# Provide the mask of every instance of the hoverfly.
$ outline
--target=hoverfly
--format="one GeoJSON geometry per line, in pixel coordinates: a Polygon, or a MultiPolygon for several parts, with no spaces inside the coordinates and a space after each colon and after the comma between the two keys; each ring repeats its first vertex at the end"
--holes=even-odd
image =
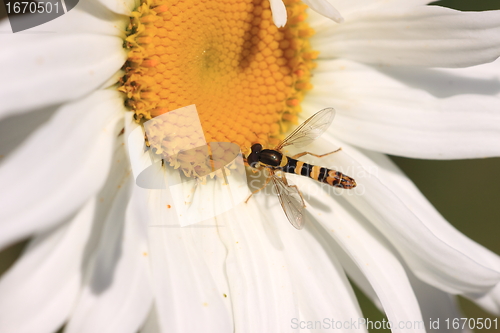
{"type": "Polygon", "coordinates": [[[332,152],[320,155],[318,155],[308,152],[303,152],[290,157],[283,154],[281,151],[286,146],[302,147],[307,145],[324,133],[331,123],[335,115],[335,110],[332,108],[325,108],[313,115],[303,123],[273,149],[263,149],[262,145],[258,143],[252,145],[251,152],[246,158],[247,162],[252,168],[259,169],[264,168],[268,170],[269,174],[263,186],[259,189],[255,191],[247,198],[246,203],[251,196],[261,190],[271,181],[272,181],[282,207],[290,223],[297,229],[302,229],[304,222],[304,212],[305,204],[302,196],[296,185],[289,185],[284,173],[290,173],[305,176],[326,184],[336,187],[351,189],[356,186],[355,180],[338,171],[305,163],[296,159],[305,155],[311,155],[317,157],[323,157],[334,153],[340,150],[340,148],[332,152]],[[275,174],[281,171],[281,176],[275,174]]]}

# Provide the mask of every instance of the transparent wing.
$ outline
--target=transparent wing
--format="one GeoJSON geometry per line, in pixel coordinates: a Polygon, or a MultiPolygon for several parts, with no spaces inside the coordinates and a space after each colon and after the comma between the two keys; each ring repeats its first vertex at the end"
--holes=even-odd
{"type": "Polygon", "coordinates": [[[303,229],[305,219],[304,214],[304,208],[302,200],[297,188],[289,185],[285,184],[283,180],[276,175],[272,175],[271,177],[281,205],[290,223],[297,229],[303,229]]]}
{"type": "Polygon", "coordinates": [[[293,145],[297,147],[302,147],[307,145],[324,133],[331,123],[335,115],[335,110],[332,108],[326,108],[321,110],[312,116],[303,123],[282,141],[275,149],[279,150],[284,147],[289,145],[293,145]]]}

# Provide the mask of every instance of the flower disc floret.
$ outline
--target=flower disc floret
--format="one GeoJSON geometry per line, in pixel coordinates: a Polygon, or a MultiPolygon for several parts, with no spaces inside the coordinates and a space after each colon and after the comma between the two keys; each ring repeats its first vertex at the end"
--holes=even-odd
{"type": "MultiPolygon", "coordinates": [[[[196,104],[207,142],[230,142],[238,144],[246,152],[252,143],[259,142],[266,146],[273,146],[280,140],[290,124],[296,123],[304,93],[311,88],[309,80],[317,53],[311,50],[308,39],[314,32],[306,23],[305,5],[296,0],[287,0],[288,22],[284,28],[277,28],[273,22],[268,0],[214,0],[210,1],[146,0],[132,14],[125,45],[130,50],[120,90],[126,93],[127,104],[135,113],[136,119],[141,122],[191,104],[196,104]]],[[[160,140],[156,148],[164,151],[160,140]]]]}

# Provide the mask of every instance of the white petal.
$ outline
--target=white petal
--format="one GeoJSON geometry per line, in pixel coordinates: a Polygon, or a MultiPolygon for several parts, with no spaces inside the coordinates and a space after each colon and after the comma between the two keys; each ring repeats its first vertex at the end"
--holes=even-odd
{"type": "Polygon", "coordinates": [[[141,328],[140,333],[160,333],[162,332],[159,325],[159,322],[155,305],[153,303],[153,305],[147,318],[144,324],[141,328]]]}
{"type": "Polygon", "coordinates": [[[39,109],[32,112],[15,115],[6,118],[0,121],[0,161],[12,152],[16,150],[30,135],[32,133],[49,121],[58,109],[57,105],[48,107],[39,109]]]}
{"type": "Polygon", "coordinates": [[[63,106],[50,121],[40,128],[27,139],[18,150],[2,160],[0,167],[0,201],[5,205],[0,212],[0,247],[36,232],[49,228],[70,215],[101,187],[107,175],[112,157],[113,146],[122,125],[123,111],[123,101],[118,91],[99,91],[80,101],[63,106]]]}
{"type": "Polygon", "coordinates": [[[439,213],[404,173],[385,155],[372,152],[364,151],[364,158],[357,160],[367,167],[377,171],[378,175],[384,184],[388,184],[393,192],[404,202],[428,229],[442,241],[471,258],[476,262],[484,266],[500,272],[500,256],[499,256],[466,236],[460,232],[442,217],[439,213]]]}
{"type": "MultiPolygon", "coordinates": [[[[298,321],[323,321],[323,328],[326,332],[335,327],[329,319],[330,318],[343,323],[363,317],[352,288],[346,277],[342,266],[337,259],[338,253],[332,247],[333,240],[327,235],[321,227],[316,224],[308,223],[302,231],[298,231],[289,224],[275,195],[259,195],[252,197],[259,206],[255,206],[249,203],[251,209],[258,209],[258,207],[266,207],[265,211],[268,218],[263,222],[269,224],[268,228],[276,233],[281,240],[278,246],[282,248],[287,261],[289,273],[291,275],[299,309],[300,317],[289,323],[292,328],[298,325],[298,321]]],[[[344,327],[343,332],[364,332],[364,327],[349,326],[344,327]]],[[[313,331],[320,332],[319,328],[313,331]]]]}
{"type": "Polygon", "coordinates": [[[0,43],[10,46],[0,53],[0,70],[2,74],[3,84],[0,93],[0,119],[14,112],[25,112],[31,109],[75,99],[81,97],[97,88],[121,68],[126,59],[126,52],[123,46],[123,40],[116,22],[97,19],[84,11],[73,10],[49,24],[40,26],[37,30],[13,34],[4,33],[0,34],[0,43]],[[68,30],[61,32],[60,25],[65,22],[68,30]],[[48,30],[40,31],[42,26],[48,30]],[[103,28],[89,28],[97,26],[103,28]]]}
{"type": "Polygon", "coordinates": [[[435,82],[424,89],[424,83],[418,82],[418,77],[407,75],[405,71],[390,71],[378,70],[370,66],[343,60],[319,61],[318,70],[313,79],[314,89],[305,100],[304,109],[313,112],[327,105],[337,108],[337,117],[330,131],[343,140],[364,148],[390,154],[410,157],[440,159],[473,158],[500,156],[500,111],[500,97],[495,95],[500,91],[500,82],[492,74],[481,79],[450,75],[448,71],[428,70],[426,80],[435,82]],[[457,88],[440,89],[441,85],[451,85],[457,88]],[[447,96],[441,97],[435,95],[440,93],[447,96]]]}
{"type": "MultiPolygon", "coordinates": [[[[354,12],[361,11],[371,8],[375,7],[379,7],[383,5],[383,1],[363,0],[352,0],[348,1],[338,0],[324,0],[324,2],[328,2],[332,6],[336,8],[343,14],[346,12],[350,14],[354,12]]],[[[303,2],[307,3],[306,1],[303,2]]]]}
{"type": "Polygon", "coordinates": [[[153,281],[156,309],[156,324],[149,324],[154,327],[158,326],[161,332],[210,332],[219,333],[232,332],[234,325],[232,320],[231,295],[224,269],[224,264],[226,257],[226,249],[220,241],[217,228],[215,223],[203,223],[180,228],[173,207],[169,206],[173,202],[168,192],[161,190],[149,190],[137,189],[144,192],[144,199],[149,206],[149,239],[153,281]],[[187,313],[197,320],[186,320],[187,313]]]}
{"type": "MultiPolygon", "coordinates": [[[[422,316],[425,320],[426,327],[428,332],[441,333],[446,333],[450,332],[450,328],[446,324],[446,320],[451,321],[456,318],[462,318],[464,317],[460,310],[457,297],[444,292],[429,285],[421,281],[412,274],[409,273],[410,280],[420,305],[422,316]]],[[[463,328],[460,324],[461,328],[452,331],[459,333],[471,333],[466,324],[463,328]]]]}
{"type": "Polygon", "coordinates": [[[218,236],[213,231],[207,233],[205,229],[188,226],[187,231],[179,227],[175,228],[151,228],[150,234],[152,265],[154,273],[153,277],[159,324],[163,331],[174,332],[231,332],[233,325],[232,320],[229,288],[220,289],[218,285],[225,281],[215,281],[211,271],[217,269],[222,270],[223,266],[217,259],[221,258],[219,252],[214,253],[216,267],[209,267],[209,263],[205,262],[200,254],[201,249],[194,240],[202,240],[210,247],[217,249],[221,246],[211,240],[218,236]],[[186,320],[186,312],[196,316],[197,320],[186,320]]]}
{"type": "Polygon", "coordinates": [[[373,288],[370,282],[361,270],[351,258],[338,244],[335,243],[331,245],[335,254],[345,271],[350,280],[354,282],[359,289],[365,294],[378,309],[382,312],[384,311],[382,304],[379,299],[376,292],[373,288]]]}
{"type": "MultiPolygon", "coordinates": [[[[166,331],[173,332],[187,332],[191,331],[218,332],[231,331],[233,326],[230,295],[224,268],[224,263],[226,256],[226,251],[217,234],[216,223],[208,221],[208,226],[203,224],[180,228],[172,198],[169,190],[147,190],[136,187],[133,192],[142,193],[142,207],[149,215],[146,219],[148,223],[150,253],[155,300],[155,307],[151,310],[143,331],[152,332],[166,331]],[[185,316],[188,312],[200,320],[193,321],[185,320],[185,316]]],[[[131,150],[135,148],[143,150],[142,145],[135,145],[129,134],[137,128],[137,124],[127,115],[126,119],[125,134],[127,138],[127,151],[134,154],[131,150]]]]}
{"type": "Polygon", "coordinates": [[[35,237],[31,242],[26,252],[2,278],[0,285],[0,308],[5,308],[1,313],[11,313],[4,320],[0,319],[0,327],[15,327],[17,330],[0,330],[12,332],[54,332],[68,317],[78,297],[89,258],[99,241],[103,222],[108,214],[117,192],[127,174],[130,174],[130,166],[126,162],[126,153],[120,142],[113,155],[112,171],[101,191],[79,211],[75,217],[67,223],[35,237]]]}
{"type": "MultiPolygon", "coordinates": [[[[406,268],[406,272],[409,278],[411,285],[419,304],[427,331],[437,332],[441,332],[445,333],[451,331],[446,326],[446,319],[459,318],[465,317],[461,313],[458,306],[457,297],[450,295],[423,282],[414,276],[412,272],[406,268]],[[439,324],[434,322],[439,319],[439,324]],[[433,325],[430,329],[431,320],[433,325]]],[[[384,310],[375,292],[369,284],[369,282],[359,269],[353,265],[353,263],[342,250],[336,250],[336,254],[342,262],[342,266],[346,269],[350,279],[354,281],[359,288],[364,292],[381,311],[384,310]]],[[[469,333],[469,330],[458,330],[457,332],[469,333]]]]}
{"type": "Polygon", "coordinates": [[[394,0],[390,1],[385,1],[386,6],[401,7],[413,7],[422,5],[426,5],[434,2],[436,1],[428,0],[394,0]]]}
{"type": "MultiPolygon", "coordinates": [[[[460,318],[464,317],[461,313],[458,306],[457,297],[451,295],[429,285],[416,278],[412,272],[405,267],[408,276],[421,310],[425,326],[428,331],[437,332],[449,332],[449,328],[444,324],[446,319],[456,318],[460,318]],[[429,327],[432,319],[432,328],[429,327]],[[434,323],[439,319],[439,324],[434,323]]],[[[359,269],[353,263],[343,251],[339,249],[335,253],[348,273],[350,279],[354,281],[359,288],[364,292],[382,312],[383,308],[374,290],[369,284],[369,282],[359,269]]],[[[456,332],[470,332],[467,330],[460,330],[456,332]]]]}
{"type": "Polygon", "coordinates": [[[337,9],[331,4],[326,0],[304,0],[305,5],[306,4],[313,10],[320,14],[325,16],[338,23],[343,23],[344,19],[337,9]]]}
{"type": "MultiPolygon", "coordinates": [[[[351,0],[347,1],[341,0],[325,0],[332,6],[342,14],[343,19],[348,21],[355,20],[357,16],[379,11],[384,8],[410,8],[421,5],[425,5],[433,1],[421,0],[388,0],[384,1],[362,0],[351,0]]],[[[332,22],[328,19],[320,12],[308,9],[307,11],[308,15],[308,23],[317,33],[327,29],[332,28],[332,22]]]]}
{"type": "Polygon", "coordinates": [[[102,84],[95,90],[99,90],[110,89],[114,87],[116,88],[117,82],[125,75],[125,71],[122,69],[120,69],[120,70],[116,72],[111,76],[102,84]]]}
{"type": "MultiPolygon", "coordinates": [[[[125,29],[129,21],[129,16],[120,15],[107,10],[103,10],[102,4],[96,1],[87,1],[83,2],[79,2],[76,7],[58,18],[26,30],[13,34],[8,20],[4,20],[0,22],[0,34],[20,36],[26,40],[30,34],[32,40],[44,38],[49,34],[57,33],[60,34],[73,34],[74,39],[78,39],[78,33],[86,33],[98,35],[106,35],[122,37],[125,35],[125,29]]],[[[15,39],[11,39],[13,43],[9,44],[11,46],[17,45],[15,39]]],[[[79,43],[75,40],[75,44],[79,43]]],[[[0,38],[5,38],[5,35],[0,38]]]]}
{"type": "Polygon", "coordinates": [[[425,0],[386,0],[382,1],[364,0],[351,0],[347,1],[343,0],[326,0],[343,14],[346,13],[350,16],[355,15],[356,13],[368,11],[383,7],[393,8],[400,7],[405,7],[409,8],[430,3],[433,1],[425,0]]]}
{"type": "Polygon", "coordinates": [[[500,11],[472,12],[461,12],[437,6],[420,6],[412,8],[398,8],[367,12],[359,15],[341,25],[336,25],[318,32],[311,40],[313,48],[320,51],[320,59],[345,58],[368,63],[386,66],[460,67],[465,67],[493,61],[500,56],[500,11]]]}
{"type": "Polygon", "coordinates": [[[282,0],[269,0],[272,12],[273,20],[275,24],[278,28],[282,27],[286,24],[287,20],[287,15],[286,8],[282,0]]]}
{"type": "Polygon", "coordinates": [[[446,69],[442,68],[425,69],[419,68],[374,68],[370,66],[365,67],[370,71],[374,70],[380,73],[387,81],[382,85],[396,86],[389,81],[398,81],[401,87],[408,87],[411,91],[420,90],[424,91],[439,99],[443,99],[449,97],[464,95],[476,95],[479,99],[483,96],[493,96],[500,97],[500,58],[493,62],[465,68],[446,69]]]}
{"type": "MultiPolygon", "coordinates": [[[[421,321],[422,319],[417,301],[407,277],[405,271],[398,258],[386,244],[384,239],[370,224],[363,216],[342,199],[336,200],[326,194],[317,183],[303,177],[293,177],[292,181],[299,187],[306,199],[307,210],[324,228],[324,232],[331,236],[352,259],[370,282],[382,304],[388,318],[392,323],[421,321]]],[[[425,332],[425,328],[416,326],[409,329],[402,329],[395,327],[391,332],[425,332]]]]}
{"type": "Polygon", "coordinates": [[[106,220],[99,244],[96,249],[95,255],[90,262],[90,273],[86,282],[75,309],[66,327],[65,332],[102,332],[133,333],[137,331],[144,321],[152,304],[153,297],[148,270],[148,249],[146,236],[147,232],[146,221],[135,199],[128,205],[130,192],[133,185],[132,177],[128,176],[115,199],[113,206],[106,220]]]}
{"type": "Polygon", "coordinates": [[[326,134],[329,145],[335,147],[342,146],[344,151],[322,159],[321,163],[331,166],[355,178],[358,186],[355,191],[343,192],[343,197],[360,211],[396,248],[413,272],[422,280],[448,293],[457,294],[480,295],[486,293],[500,281],[499,262],[498,257],[464,237],[446,223],[435,211],[431,211],[432,207],[424,200],[415,200],[421,195],[410,187],[403,190],[396,180],[384,176],[382,169],[384,165],[369,160],[364,154],[345,144],[333,139],[330,135],[326,134]],[[411,196],[404,192],[412,192],[411,196]],[[391,191],[390,186],[396,188],[391,191]]]}
{"type": "Polygon", "coordinates": [[[223,227],[219,227],[219,234],[228,251],[226,261],[226,272],[231,291],[235,331],[242,332],[279,332],[290,331],[290,320],[298,317],[297,297],[291,279],[290,265],[284,255],[284,249],[275,228],[270,225],[262,211],[265,208],[257,206],[255,202],[243,203],[216,219],[224,222],[223,227]]]}
{"type": "Polygon", "coordinates": [[[486,310],[496,315],[500,315],[500,283],[498,284],[497,284],[495,288],[490,291],[490,292],[483,296],[478,298],[470,297],[468,297],[486,310]]]}
{"type": "Polygon", "coordinates": [[[27,332],[54,332],[62,325],[69,315],[72,307],[78,296],[81,284],[84,253],[91,230],[95,211],[96,200],[92,199],[80,210],[74,218],[67,223],[55,229],[34,238],[24,254],[16,263],[2,278],[0,282],[0,331],[16,333],[27,332]]]}
{"type": "Polygon", "coordinates": [[[137,8],[140,4],[140,0],[96,0],[96,3],[98,3],[102,5],[108,9],[116,13],[128,16],[129,17],[131,16],[131,12],[137,8]]]}

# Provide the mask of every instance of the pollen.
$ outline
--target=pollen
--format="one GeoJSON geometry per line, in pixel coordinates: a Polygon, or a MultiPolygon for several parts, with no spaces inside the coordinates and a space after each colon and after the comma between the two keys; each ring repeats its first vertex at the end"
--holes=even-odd
{"type": "Polygon", "coordinates": [[[285,0],[289,22],[282,28],[277,28],[273,22],[269,0],[143,0],[141,4],[132,14],[124,46],[129,50],[128,59],[124,67],[125,73],[119,90],[125,93],[127,106],[133,111],[138,122],[143,122],[176,109],[192,104],[196,106],[207,142],[235,142],[245,153],[255,141],[266,147],[276,146],[289,126],[296,123],[304,95],[312,87],[309,81],[317,53],[310,48],[309,38],[314,32],[306,23],[305,5],[300,0],[285,0]]]}
{"type": "Polygon", "coordinates": [[[295,121],[305,92],[311,88],[309,78],[317,53],[310,49],[308,38],[314,33],[305,22],[305,5],[295,0],[286,1],[288,16],[288,25],[280,29],[274,25],[268,0],[200,1],[150,0],[143,2],[132,15],[125,46],[130,49],[121,91],[127,93],[127,103],[136,114],[137,120],[147,120],[164,113],[191,104],[196,104],[203,126],[207,141],[223,141],[236,143],[243,148],[248,148],[254,142],[259,141],[265,145],[273,145],[286,128],[282,125],[295,121]]]}

